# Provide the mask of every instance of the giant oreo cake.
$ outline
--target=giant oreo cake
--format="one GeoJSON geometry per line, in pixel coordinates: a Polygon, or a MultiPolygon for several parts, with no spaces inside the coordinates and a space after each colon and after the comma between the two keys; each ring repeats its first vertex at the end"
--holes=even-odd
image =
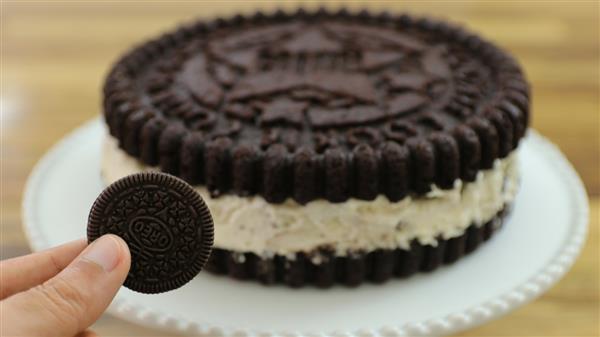
{"type": "Polygon", "coordinates": [[[461,28],[439,21],[400,15],[319,11],[311,12],[259,14],[192,24],[138,46],[119,60],[108,75],[104,89],[104,116],[110,132],[104,145],[102,173],[107,184],[135,171],[160,170],[185,179],[204,197],[216,223],[214,249],[208,265],[210,271],[241,279],[255,279],[265,283],[329,286],[336,283],[356,285],[366,281],[379,282],[437,268],[473,251],[500,227],[519,185],[515,151],[528,126],[529,88],[516,60],[494,45],[461,28]]]}

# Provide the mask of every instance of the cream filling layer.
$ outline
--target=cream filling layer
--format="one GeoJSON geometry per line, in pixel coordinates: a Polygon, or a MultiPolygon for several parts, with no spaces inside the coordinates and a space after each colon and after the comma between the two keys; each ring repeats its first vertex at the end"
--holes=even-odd
{"type": "MultiPolygon", "coordinates": [[[[508,203],[512,202],[518,189],[518,169],[516,152],[496,161],[492,169],[480,171],[475,181],[466,183],[456,179],[453,189],[443,190],[433,185],[431,191],[424,196],[414,198],[409,196],[398,202],[391,202],[382,195],[371,201],[352,199],[342,203],[331,203],[325,200],[316,200],[302,205],[290,199],[281,204],[270,204],[260,196],[241,197],[236,195],[223,195],[213,199],[205,188],[200,186],[194,187],[205,201],[213,217],[215,228],[214,247],[241,252],[251,252],[263,256],[276,254],[289,256],[301,251],[308,252],[321,247],[331,247],[341,256],[353,251],[369,251],[380,249],[409,248],[411,240],[416,239],[422,244],[436,245],[438,236],[447,239],[462,235],[471,224],[482,225],[494,217],[508,203]]],[[[127,175],[143,171],[156,171],[157,168],[145,165],[119,148],[115,139],[107,135],[103,148],[102,173],[106,183],[111,183],[127,175]]]]}

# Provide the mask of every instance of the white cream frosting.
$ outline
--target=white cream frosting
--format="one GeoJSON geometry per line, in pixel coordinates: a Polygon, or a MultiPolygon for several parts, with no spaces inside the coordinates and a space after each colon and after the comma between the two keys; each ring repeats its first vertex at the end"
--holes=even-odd
{"type": "MultiPolygon", "coordinates": [[[[491,219],[508,203],[514,200],[518,187],[518,168],[516,155],[513,151],[508,157],[496,161],[492,169],[481,171],[474,182],[464,183],[460,180],[455,181],[453,189],[443,190],[433,185],[429,194],[417,198],[407,197],[398,202],[391,202],[382,195],[371,201],[352,199],[342,203],[331,203],[325,200],[317,200],[301,205],[291,199],[281,204],[270,204],[260,196],[241,197],[236,195],[223,195],[213,199],[205,187],[195,187],[210,209],[215,225],[215,247],[241,252],[251,252],[264,256],[277,254],[290,256],[299,251],[307,252],[323,246],[333,247],[339,256],[356,250],[369,251],[381,248],[408,248],[411,241],[416,238],[422,244],[437,245],[436,237],[441,236],[446,239],[462,235],[471,224],[482,225],[491,219]]],[[[108,184],[126,175],[144,171],[158,170],[143,164],[120,149],[114,139],[108,136],[104,145],[102,168],[103,177],[108,184]]]]}

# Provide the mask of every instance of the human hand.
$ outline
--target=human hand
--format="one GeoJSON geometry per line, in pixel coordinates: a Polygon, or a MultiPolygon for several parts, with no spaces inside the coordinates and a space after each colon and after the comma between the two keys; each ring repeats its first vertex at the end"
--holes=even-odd
{"type": "Polygon", "coordinates": [[[131,259],[128,247],[122,239],[114,235],[105,235],[88,246],[84,239],[75,241],[44,251],[0,262],[0,335],[5,336],[94,336],[93,332],[85,330],[98,319],[108,306],[128,274],[131,259]]]}

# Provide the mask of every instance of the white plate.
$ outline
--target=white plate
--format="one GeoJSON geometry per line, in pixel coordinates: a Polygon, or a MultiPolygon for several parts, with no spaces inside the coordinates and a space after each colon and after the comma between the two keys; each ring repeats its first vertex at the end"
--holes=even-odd
{"type": "MultiPolygon", "coordinates": [[[[587,199],[579,177],[557,148],[532,130],[521,146],[522,187],[517,197],[512,215],[502,230],[473,254],[429,274],[421,274],[405,280],[393,280],[383,285],[366,285],[353,289],[343,287],[321,290],[310,287],[294,290],[282,286],[266,287],[254,283],[236,281],[203,273],[181,289],[158,295],[142,295],[122,287],[108,311],[121,318],[151,327],[192,334],[251,336],[383,336],[448,334],[475,326],[500,316],[537,297],[564,275],[576,258],[585,240],[588,217],[587,199]]],[[[87,216],[92,203],[103,188],[99,172],[101,138],[105,131],[100,120],[96,119],[77,129],[46,154],[33,171],[26,187],[24,202],[24,224],[32,249],[39,250],[85,236],[87,216]]]]}

